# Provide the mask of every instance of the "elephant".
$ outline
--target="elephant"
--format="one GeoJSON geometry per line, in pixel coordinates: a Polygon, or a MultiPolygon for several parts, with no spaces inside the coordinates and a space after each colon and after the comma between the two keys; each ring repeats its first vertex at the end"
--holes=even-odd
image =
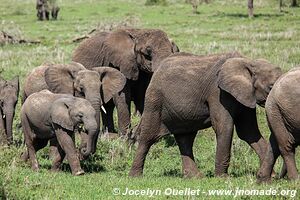
{"type": "Polygon", "coordinates": [[[49,15],[51,12],[52,19],[55,20],[57,19],[58,15],[58,13],[60,9],[57,5],[56,2],[56,0],[37,0],[36,3],[36,7],[38,20],[42,21],[45,20],[49,20],[49,15]]]}
{"type": "Polygon", "coordinates": [[[153,75],[146,93],[145,102],[145,110],[143,114],[136,134],[138,134],[138,147],[136,153],[129,175],[134,177],[142,175],[145,159],[149,151],[150,147],[162,137],[168,134],[173,134],[181,154],[182,162],[183,175],[188,178],[193,177],[201,177],[202,175],[199,171],[194,160],[193,149],[193,143],[198,130],[204,129],[212,126],[216,134],[217,143],[215,165],[215,176],[227,176],[227,172],[230,160],[230,154],[234,125],[240,139],[245,141],[251,146],[262,161],[265,151],[267,147],[267,143],[261,134],[258,127],[256,115],[256,104],[264,106],[265,100],[273,84],[282,73],[280,68],[275,66],[267,61],[262,59],[253,60],[245,57],[236,52],[231,53],[217,54],[205,56],[199,56],[187,53],[177,53],[167,58],[161,63],[159,68],[153,75]]]}
{"type": "Polygon", "coordinates": [[[277,158],[281,155],[284,161],[284,166],[280,176],[283,177],[287,172],[288,178],[292,180],[299,179],[299,175],[295,163],[295,149],[300,143],[300,136],[299,132],[300,128],[300,119],[298,115],[299,110],[298,106],[300,102],[299,98],[300,94],[299,89],[297,88],[300,83],[299,79],[300,77],[300,66],[282,75],[274,85],[267,99],[265,109],[268,123],[271,133],[269,140],[269,144],[267,152],[257,176],[258,182],[267,182],[271,181],[271,175],[270,175],[277,158]]]}
{"type": "Polygon", "coordinates": [[[178,47],[175,43],[170,41],[166,33],[160,30],[154,29],[120,29],[112,32],[101,32],[94,35],[88,39],[84,40],[75,50],[72,57],[73,61],[83,64],[88,69],[98,66],[109,66],[113,68],[116,68],[122,72],[127,79],[124,89],[117,95],[115,95],[112,101],[105,105],[105,109],[107,110],[107,115],[102,115],[104,129],[111,133],[115,133],[113,117],[113,111],[115,105],[117,109],[119,133],[122,135],[127,135],[131,132],[130,128],[131,124],[130,119],[130,104],[132,99],[139,113],[143,113],[144,107],[144,101],[145,93],[151,78],[152,74],[162,60],[175,52],[179,51],[178,47]]]}
{"type": "MultiPolygon", "coordinates": [[[[81,63],[72,62],[69,64],[48,64],[42,65],[34,69],[26,78],[24,82],[23,93],[23,97],[22,101],[24,102],[29,95],[42,90],[47,89],[54,93],[72,94],[73,96],[85,98],[87,100],[91,103],[96,112],[97,130],[97,135],[99,135],[100,119],[100,109],[103,103],[107,103],[115,94],[122,90],[126,82],[124,75],[117,70],[109,67],[99,67],[91,68],[91,70],[87,70],[81,63]]],[[[93,144],[97,145],[97,141],[93,144]]],[[[96,150],[96,146],[92,149],[96,150]]]]}
{"type": "MultiPolygon", "coordinates": [[[[248,0],[248,14],[249,18],[251,18],[254,16],[253,9],[254,11],[253,1],[254,0],[248,0]]],[[[298,0],[291,0],[291,2],[290,6],[292,7],[296,7],[298,6],[297,1],[298,0]]],[[[279,8],[280,12],[282,12],[283,2],[283,0],[279,0],[279,8]]]]}
{"type": "Polygon", "coordinates": [[[4,145],[5,144],[11,145],[13,142],[13,134],[12,130],[13,120],[15,113],[15,108],[18,100],[19,88],[19,79],[20,78],[16,77],[11,80],[6,80],[1,77],[0,78],[0,136],[0,143],[4,145]]]}
{"type": "Polygon", "coordinates": [[[87,156],[93,152],[97,135],[97,130],[96,113],[90,102],[84,99],[75,97],[67,94],[55,94],[46,89],[33,94],[28,97],[22,106],[21,111],[21,122],[28,154],[31,162],[31,166],[33,170],[39,170],[39,165],[36,156],[36,152],[46,146],[49,140],[56,141],[55,147],[57,152],[56,156],[53,161],[52,170],[58,170],[65,156],[66,156],[71,168],[72,174],[75,175],[81,175],[85,173],[80,166],[79,157],[76,151],[75,144],[73,140],[74,136],[74,132],[82,123],[88,134],[87,147],[81,150],[82,156],[87,156]]]}

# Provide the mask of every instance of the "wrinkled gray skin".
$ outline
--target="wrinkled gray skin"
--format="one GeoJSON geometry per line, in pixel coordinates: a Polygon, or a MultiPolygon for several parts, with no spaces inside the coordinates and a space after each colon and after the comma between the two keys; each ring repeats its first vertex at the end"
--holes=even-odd
{"type": "Polygon", "coordinates": [[[269,140],[269,146],[262,165],[257,175],[258,181],[260,182],[271,181],[271,172],[276,161],[280,154],[283,158],[285,165],[280,177],[284,176],[287,170],[288,178],[292,180],[299,179],[299,175],[295,163],[295,149],[300,143],[300,119],[299,115],[300,109],[299,110],[300,100],[300,91],[299,87],[300,83],[300,68],[296,68],[291,70],[279,78],[279,79],[274,85],[267,99],[265,108],[268,122],[271,133],[269,140]]]}
{"type": "Polygon", "coordinates": [[[1,76],[0,79],[0,135],[1,133],[0,140],[0,144],[7,144],[9,145],[13,143],[13,135],[12,130],[13,120],[15,112],[15,108],[17,103],[19,91],[19,79],[20,78],[16,77],[11,80],[4,80],[1,76]]]}
{"type": "MultiPolygon", "coordinates": [[[[126,79],[118,70],[108,67],[98,67],[88,70],[79,63],[71,62],[73,63],[67,64],[43,65],[36,68],[26,77],[23,89],[23,103],[29,95],[44,89],[49,89],[51,92],[56,93],[70,94],[77,97],[81,97],[87,99],[92,105],[96,112],[97,130],[97,135],[99,134],[100,120],[100,108],[102,104],[107,102],[117,93],[123,89],[126,79]]],[[[96,146],[92,149],[96,150],[96,146]]],[[[95,140],[95,145],[98,143],[95,140]]]]}
{"type": "Polygon", "coordinates": [[[212,126],[216,134],[217,144],[216,152],[215,173],[217,176],[226,175],[229,166],[230,158],[230,153],[234,126],[239,137],[250,145],[258,155],[262,162],[267,145],[258,128],[256,114],[256,104],[263,106],[270,90],[274,83],[281,74],[281,69],[264,60],[252,60],[241,56],[237,53],[224,54],[205,56],[200,56],[184,53],[179,53],[171,56],[164,60],[158,70],[154,73],[146,93],[145,102],[145,109],[138,129],[139,135],[139,143],[135,158],[130,172],[130,176],[140,176],[143,172],[144,162],[147,154],[151,146],[163,136],[167,134],[174,134],[177,145],[178,144],[182,159],[182,163],[183,173],[185,177],[201,177],[202,175],[195,164],[193,152],[193,143],[198,130],[204,129],[212,126]]]}
{"type": "Polygon", "coordinates": [[[54,94],[47,90],[43,90],[43,91],[35,93],[29,96],[24,103],[21,110],[21,120],[25,141],[31,164],[33,170],[39,170],[39,165],[36,156],[36,152],[46,146],[49,140],[56,141],[56,156],[53,161],[52,170],[58,170],[66,154],[73,175],[80,175],[84,173],[80,166],[79,158],[77,154],[74,142],[72,138],[74,138],[74,133],[80,124],[83,124],[88,134],[87,147],[81,150],[82,156],[87,156],[93,152],[97,135],[97,130],[96,113],[91,104],[85,99],[73,97],[72,95],[60,94],[54,94]]]}
{"type": "Polygon", "coordinates": [[[114,103],[110,102],[104,106],[107,111],[107,115],[102,115],[104,127],[109,132],[115,132],[113,120],[113,114],[114,104],[116,105],[118,116],[118,124],[120,135],[127,135],[130,131],[130,104],[132,99],[134,101],[137,111],[142,114],[144,109],[144,101],[145,93],[153,72],[157,69],[160,61],[172,54],[179,51],[178,47],[172,42],[168,38],[165,32],[155,29],[121,29],[111,32],[102,32],[95,35],[88,39],[84,40],[74,52],[72,60],[81,63],[88,69],[99,66],[108,66],[119,69],[124,74],[127,79],[125,87],[119,94],[114,97],[114,103]]]}

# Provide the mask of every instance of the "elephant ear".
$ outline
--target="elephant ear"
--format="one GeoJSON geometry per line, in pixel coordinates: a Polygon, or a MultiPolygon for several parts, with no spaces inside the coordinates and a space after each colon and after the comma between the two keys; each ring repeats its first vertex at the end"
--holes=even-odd
{"type": "Polygon", "coordinates": [[[92,69],[93,70],[98,72],[100,76],[100,78],[102,89],[101,93],[104,103],[107,103],[112,97],[123,89],[126,83],[126,77],[119,71],[110,67],[97,67],[92,69]]]}
{"type": "Polygon", "coordinates": [[[110,34],[104,42],[103,49],[102,49],[107,59],[104,59],[103,66],[111,66],[115,68],[117,68],[124,74],[126,78],[133,80],[137,80],[138,78],[139,72],[138,65],[136,61],[136,55],[134,50],[135,48],[135,41],[132,35],[129,31],[122,30],[118,30],[110,34]]]}
{"type": "Polygon", "coordinates": [[[74,90],[73,86],[74,80],[78,72],[85,69],[85,67],[79,63],[73,62],[69,64],[60,64],[52,66],[49,67],[45,72],[45,80],[48,86],[50,91],[54,93],[58,93],[73,94],[74,90]]]}
{"type": "Polygon", "coordinates": [[[52,123],[56,124],[70,131],[74,131],[74,125],[70,117],[69,112],[69,105],[65,102],[64,101],[65,98],[61,98],[63,99],[56,100],[51,107],[51,117],[52,123]]]}
{"type": "Polygon", "coordinates": [[[242,104],[246,106],[251,108],[255,108],[256,106],[255,90],[253,86],[252,79],[252,74],[250,70],[252,67],[249,60],[244,58],[230,58],[222,65],[218,72],[217,77],[217,82],[219,87],[223,90],[231,94],[238,101],[242,104]]]}

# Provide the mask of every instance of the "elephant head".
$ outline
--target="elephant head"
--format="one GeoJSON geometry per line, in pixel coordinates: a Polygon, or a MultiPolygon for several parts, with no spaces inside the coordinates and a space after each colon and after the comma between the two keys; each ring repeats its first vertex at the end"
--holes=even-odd
{"type": "Polygon", "coordinates": [[[68,97],[64,98],[61,98],[55,101],[51,107],[50,114],[52,122],[57,125],[68,131],[74,132],[72,131],[82,123],[88,135],[87,140],[87,144],[86,148],[81,148],[81,154],[86,157],[87,156],[95,151],[95,142],[97,141],[96,137],[98,136],[97,131],[98,133],[98,124],[96,121],[96,113],[90,102],[84,99],[72,97],[68,97]]]}
{"type": "Polygon", "coordinates": [[[83,41],[75,51],[73,55],[72,60],[83,64],[88,69],[100,66],[107,66],[119,69],[124,74],[127,79],[137,80],[139,76],[139,69],[146,71],[151,73],[155,71],[159,63],[162,59],[179,50],[175,43],[170,41],[165,33],[161,30],[143,29],[120,29],[112,32],[103,32],[96,34],[90,38],[83,41]]]}
{"type": "Polygon", "coordinates": [[[114,95],[121,91],[125,85],[126,79],[123,74],[119,71],[115,69],[108,67],[98,67],[92,70],[88,70],[84,68],[81,64],[74,62],[68,65],[58,65],[50,67],[45,71],[45,79],[50,91],[57,93],[63,93],[72,94],[77,97],[82,97],[89,101],[92,105],[96,112],[96,118],[98,126],[98,132],[99,134],[100,120],[100,109],[103,103],[107,103],[112,97],[114,95]]]}
{"type": "Polygon", "coordinates": [[[282,74],[281,68],[275,66],[267,61],[262,59],[252,60],[245,58],[230,58],[223,64],[219,70],[217,77],[218,85],[221,89],[231,94],[238,101],[242,104],[246,106],[251,108],[255,108],[257,104],[264,107],[265,102],[268,95],[273,86],[276,81],[282,74]]]}
{"type": "Polygon", "coordinates": [[[15,110],[15,107],[17,103],[19,90],[19,79],[20,78],[16,77],[11,80],[7,81],[0,77],[0,106],[1,116],[4,120],[4,130],[0,130],[4,132],[5,132],[7,138],[8,144],[11,144],[13,141],[12,127],[15,110]]]}
{"type": "Polygon", "coordinates": [[[169,40],[167,34],[161,30],[153,29],[145,29],[143,30],[139,30],[134,32],[133,30],[126,30],[131,34],[135,44],[134,50],[136,57],[137,62],[140,69],[149,72],[155,72],[158,67],[160,62],[165,58],[172,54],[172,53],[179,52],[178,46],[173,42],[169,40]]]}
{"type": "Polygon", "coordinates": [[[55,93],[61,93],[72,94],[75,96],[84,98],[91,102],[96,112],[99,111],[101,105],[105,102],[112,98],[113,95],[122,90],[125,84],[125,77],[117,70],[107,67],[101,67],[101,70],[88,70],[82,65],[78,63],[72,62],[71,64],[65,65],[56,65],[48,68],[45,72],[45,80],[49,88],[49,90],[55,93]],[[100,94],[101,88],[107,88],[107,91],[102,98],[100,94]],[[101,71],[100,75],[98,71],[101,71]]]}

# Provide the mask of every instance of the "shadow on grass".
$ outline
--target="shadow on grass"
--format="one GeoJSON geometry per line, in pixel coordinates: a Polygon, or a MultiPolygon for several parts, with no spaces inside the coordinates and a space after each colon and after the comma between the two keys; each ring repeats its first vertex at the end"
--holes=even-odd
{"type": "Polygon", "coordinates": [[[251,175],[256,176],[257,171],[253,170],[236,170],[238,171],[234,171],[229,174],[231,178],[232,177],[236,178],[243,177],[246,175],[251,175]]]}
{"type": "Polygon", "coordinates": [[[175,169],[171,169],[169,170],[165,170],[161,176],[164,177],[164,176],[171,177],[182,177],[182,175],[180,171],[181,170],[175,169]]]}
{"type": "Polygon", "coordinates": [[[177,145],[175,139],[173,135],[167,135],[163,137],[163,141],[165,142],[165,147],[172,147],[177,145]]]}
{"type": "MultiPolygon", "coordinates": [[[[223,17],[240,18],[249,18],[248,14],[240,13],[219,13],[213,16],[219,17],[223,17]]],[[[284,14],[282,11],[281,13],[277,13],[269,14],[264,13],[254,14],[254,17],[252,18],[264,18],[268,17],[269,18],[280,17],[284,16],[284,14]]]]}
{"type": "MultiPolygon", "coordinates": [[[[106,171],[105,167],[101,164],[98,162],[103,160],[103,157],[99,155],[94,155],[92,156],[91,156],[85,160],[80,162],[81,168],[87,173],[93,173],[104,172],[106,171]]],[[[64,161],[60,167],[62,172],[71,173],[71,169],[69,163],[65,157],[64,161]]],[[[41,168],[48,169],[50,172],[52,165],[52,161],[41,165],[41,168]]],[[[49,156],[47,155],[44,156],[45,159],[49,159],[49,156]]]]}

